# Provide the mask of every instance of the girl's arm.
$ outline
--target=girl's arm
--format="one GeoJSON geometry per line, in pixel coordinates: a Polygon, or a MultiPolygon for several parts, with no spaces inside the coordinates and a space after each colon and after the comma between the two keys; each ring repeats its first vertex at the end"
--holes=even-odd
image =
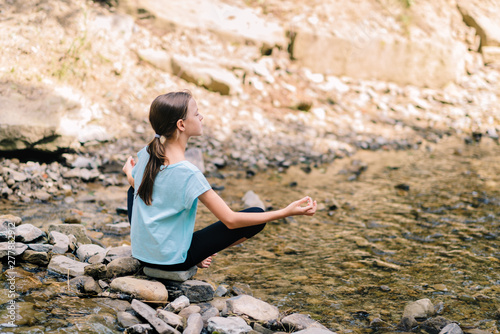
{"type": "Polygon", "coordinates": [[[260,213],[240,212],[234,212],[214,190],[210,189],[198,197],[201,202],[222,222],[230,229],[261,224],[271,221],[290,216],[299,215],[305,215],[312,216],[316,211],[317,203],[307,196],[290,204],[285,208],[279,210],[260,213]]]}
{"type": "Polygon", "coordinates": [[[127,160],[122,169],[125,174],[126,174],[127,178],[127,180],[132,187],[134,187],[134,180],[132,176],[132,170],[135,165],[135,161],[134,160],[130,155],[127,159],[127,160]]]}

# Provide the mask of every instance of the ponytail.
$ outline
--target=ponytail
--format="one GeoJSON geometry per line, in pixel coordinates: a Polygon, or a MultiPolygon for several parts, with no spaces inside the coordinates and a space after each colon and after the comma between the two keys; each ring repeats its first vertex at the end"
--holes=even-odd
{"type": "Polygon", "coordinates": [[[190,92],[186,91],[174,92],[158,96],[152,103],[150,108],[149,119],[152,127],[156,134],[154,139],[148,144],[147,151],[149,154],[149,159],[144,171],[143,177],[137,193],[139,197],[143,200],[146,205],[152,205],[153,188],[155,179],[165,161],[168,165],[168,160],[166,156],[164,141],[177,135],[177,120],[186,118],[187,112],[188,104],[192,96],[190,92]]]}
{"type": "Polygon", "coordinates": [[[161,167],[167,159],[165,153],[165,147],[161,142],[160,138],[156,137],[148,144],[147,151],[149,154],[149,159],[145,169],[141,183],[138,190],[138,196],[143,200],[146,205],[152,205],[152,200],[153,188],[155,179],[161,167]]]}

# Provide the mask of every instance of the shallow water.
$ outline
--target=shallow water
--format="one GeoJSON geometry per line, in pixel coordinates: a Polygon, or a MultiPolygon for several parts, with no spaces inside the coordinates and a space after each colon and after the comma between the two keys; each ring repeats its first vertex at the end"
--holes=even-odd
{"type": "MultiPolygon", "coordinates": [[[[412,151],[363,151],[350,158],[339,159],[327,166],[294,166],[283,172],[272,170],[248,178],[245,171],[222,171],[226,178],[208,178],[212,184],[225,187],[219,193],[233,209],[241,209],[241,198],[247,190],[254,190],[269,207],[278,208],[307,194],[318,201],[320,209],[314,217],[296,217],[270,223],[261,234],[241,245],[219,253],[211,267],[198,273],[196,277],[218,284],[244,283],[249,285],[255,296],[279,307],[283,313],[299,312],[309,314],[328,328],[340,332],[388,333],[395,330],[407,302],[427,297],[435,304],[444,302],[443,317],[459,322],[463,328],[469,326],[496,331],[500,330],[498,310],[500,306],[500,146],[491,139],[484,139],[478,144],[466,145],[461,141],[449,139],[434,146],[412,151]],[[377,326],[368,326],[375,317],[381,319],[377,326]]],[[[58,219],[70,210],[80,216],[92,235],[106,245],[116,246],[129,243],[129,237],[104,236],[98,231],[103,222],[116,221],[125,217],[116,215],[115,208],[125,204],[125,187],[104,187],[89,184],[89,191],[80,193],[76,205],[42,204],[2,208],[1,213],[19,214],[25,222],[40,226],[58,219]]],[[[213,221],[211,213],[201,205],[198,212],[200,228],[213,221]]],[[[39,322],[41,326],[62,315],[49,308],[46,319],[39,322]]],[[[110,329],[109,319],[103,316],[100,323],[110,329]]],[[[60,298],[52,295],[54,302],[61,303],[60,298]]],[[[85,306],[90,310],[96,310],[93,305],[85,306]]],[[[29,300],[29,295],[19,299],[29,300]]]]}

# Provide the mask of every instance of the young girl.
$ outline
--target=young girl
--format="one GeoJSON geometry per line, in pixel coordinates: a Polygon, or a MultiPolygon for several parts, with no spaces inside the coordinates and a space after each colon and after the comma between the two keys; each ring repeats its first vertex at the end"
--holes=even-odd
{"type": "Polygon", "coordinates": [[[150,123],[156,134],[154,139],[138,153],[137,163],[129,156],[123,168],[132,189],[129,208],[131,212],[131,235],[132,255],[146,266],[171,271],[186,270],[195,265],[201,268],[207,268],[211,263],[214,254],[230,246],[238,244],[260,232],[267,222],[294,215],[306,215],[311,216],[315,213],[317,205],[310,197],[305,197],[290,204],[285,208],[279,210],[266,212],[259,208],[251,208],[238,212],[232,211],[220,196],[213,190],[204,176],[196,167],[185,159],[185,150],[189,137],[202,135],[202,124],[203,116],[199,113],[196,102],[188,90],[159,95],[151,104],[149,116],[150,123]],[[198,199],[220,220],[203,229],[193,233],[197,209],[198,199]]]}

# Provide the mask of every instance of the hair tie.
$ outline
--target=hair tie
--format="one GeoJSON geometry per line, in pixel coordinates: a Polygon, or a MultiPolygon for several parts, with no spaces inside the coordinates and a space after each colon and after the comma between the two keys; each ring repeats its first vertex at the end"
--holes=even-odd
{"type": "Polygon", "coordinates": [[[155,133],[155,138],[160,138],[161,136],[162,135],[156,134],[155,133]]]}

